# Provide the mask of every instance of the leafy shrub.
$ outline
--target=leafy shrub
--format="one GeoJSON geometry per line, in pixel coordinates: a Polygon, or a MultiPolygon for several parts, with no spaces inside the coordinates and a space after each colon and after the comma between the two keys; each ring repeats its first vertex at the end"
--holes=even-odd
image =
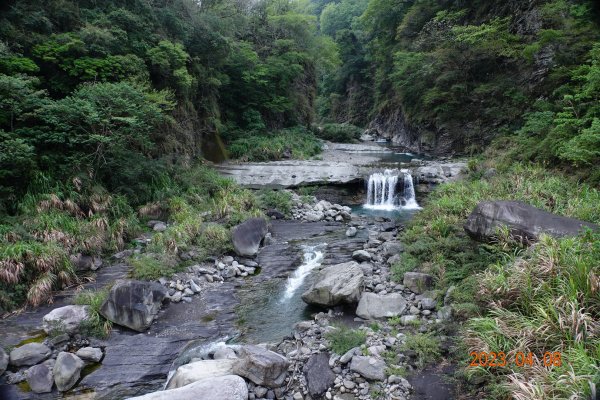
{"type": "Polygon", "coordinates": [[[209,223],[204,225],[197,240],[197,242],[201,248],[205,250],[206,254],[217,256],[220,256],[228,252],[233,250],[233,248],[230,231],[220,224],[209,223]]]}
{"type": "Polygon", "coordinates": [[[106,319],[100,314],[100,310],[109,293],[110,288],[107,287],[99,290],[88,290],[79,292],[73,300],[73,303],[79,305],[85,305],[89,306],[88,313],[88,319],[83,322],[81,328],[81,333],[92,336],[103,338],[107,337],[109,335],[112,328],[112,322],[106,319]]]}
{"type": "Polygon", "coordinates": [[[292,207],[292,195],[290,192],[281,190],[263,190],[260,194],[260,200],[261,204],[264,209],[275,209],[281,212],[286,215],[290,214],[292,207]]]}
{"type": "Polygon", "coordinates": [[[243,161],[263,161],[280,160],[284,158],[305,159],[321,153],[321,143],[306,128],[300,127],[295,127],[282,130],[267,134],[256,133],[240,138],[234,140],[229,144],[228,149],[231,157],[243,161]]]}
{"type": "Polygon", "coordinates": [[[141,254],[143,255],[134,256],[129,259],[129,263],[133,268],[131,274],[133,278],[141,280],[156,280],[162,277],[169,277],[178,271],[175,268],[176,263],[174,257],[170,257],[166,255],[146,254],[141,254]]]}
{"type": "Polygon", "coordinates": [[[409,350],[415,352],[417,360],[416,362],[417,366],[422,367],[429,363],[436,361],[441,355],[440,343],[438,337],[431,333],[419,333],[417,334],[407,335],[406,339],[401,348],[401,350],[405,351],[409,350]]]}
{"type": "Polygon", "coordinates": [[[366,333],[361,330],[349,328],[343,325],[338,325],[336,329],[328,333],[326,337],[329,342],[329,345],[332,351],[337,354],[342,355],[354,347],[358,347],[365,343],[366,339],[366,333]]]}
{"type": "Polygon", "coordinates": [[[347,143],[352,143],[357,141],[364,130],[351,124],[345,124],[329,123],[315,128],[315,132],[318,137],[322,139],[334,142],[347,143]]]}

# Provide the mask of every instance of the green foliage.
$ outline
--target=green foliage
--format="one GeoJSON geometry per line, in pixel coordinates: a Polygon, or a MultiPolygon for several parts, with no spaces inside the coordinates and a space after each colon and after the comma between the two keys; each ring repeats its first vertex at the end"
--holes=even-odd
{"type": "Polygon", "coordinates": [[[89,306],[88,313],[88,318],[81,324],[81,332],[85,335],[101,338],[106,338],[110,334],[112,327],[112,322],[104,318],[100,313],[101,308],[108,296],[110,288],[107,287],[99,290],[88,290],[79,292],[73,300],[73,303],[79,305],[85,305],[89,306]]]}
{"type": "MultiPolygon", "coordinates": [[[[594,323],[600,314],[600,303],[595,286],[600,272],[597,263],[600,253],[599,236],[589,231],[580,237],[556,240],[545,236],[522,260],[505,263],[500,262],[490,267],[482,276],[482,294],[490,300],[490,310],[485,317],[473,319],[469,322],[468,338],[473,347],[484,350],[492,348],[496,351],[533,353],[541,360],[546,352],[561,352],[562,363],[551,368],[546,372],[534,372],[525,383],[519,379],[512,381],[509,387],[513,394],[527,394],[537,387],[546,396],[556,398],[566,398],[577,394],[590,395],[589,379],[600,371],[597,354],[600,341],[595,333],[594,323]],[[562,378],[568,374],[570,378],[567,385],[562,378]]],[[[500,371],[489,370],[486,374],[494,374],[500,371]]]]}
{"type": "Polygon", "coordinates": [[[204,226],[197,240],[198,245],[205,249],[206,253],[215,256],[221,256],[224,254],[233,250],[230,231],[222,225],[212,223],[204,226]]]}
{"type": "MultiPolygon", "coordinates": [[[[540,361],[546,351],[561,351],[563,365],[549,369],[530,370],[526,378],[522,374],[524,370],[511,365],[509,369],[470,369],[465,373],[483,375],[488,381],[485,386],[487,396],[510,392],[514,397],[528,398],[535,392],[550,398],[565,398],[577,393],[589,393],[589,377],[598,373],[597,352],[598,345],[593,322],[599,318],[600,306],[594,285],[600,272],[595,261],[598,257],[598,235],[590,232],[575,238],[553,239],[546,237],[528,249],[510,238],[508,230],[499,230],[494,244],[475,244],[463,234],[462,224],[477,203],[486,200],[519,200],[554,213],[597,223],[600,219],[600,191],[541,167],[508,162],[486,161],[473,162],[470,176],[465,181],[443,185],[430,195],[428,205],[415,218],[401,238],[406,247],[402,257],[416,260],[418,269],[435,274],[438,278],[437,285],[441,289],[453,284],[456,288],[447,296],[456,317],[467,321],[468,330],[464,334],[471,351],[503,351],[510,357],[518,351],[532,352],[540,361]],[[498,169],[496,176],[480,179],[481,171],[491,167],[498,169]]],[[[411,349],[430,348],[430,344],[422,345],[422,337],[408,342],[411,349]]],[[[399,319],[389,319],[389,324],[399,324],[399,319]]],[[[535,130],[533,122],[526,129],[535,130]]]]}
{"type": "Polygon", "coordinates": [[[600,182],[600,175],[594,174],[592,166],[600,162],[600,99],[600,47],[597,43],[588,54],[587,63],[579,66],[570,73],[571,82],[560,87],[555,91],[556,95],[552,103],[544,103],[537,107],[546,109],[526,114],[524,126],[517,132],[518,145],[513,147],[512,157],[524,160],[536,160],[548,162],[566,162],[574,166],[581,168],[584,172],[589,170],[593,173],[587,175],[588,180],[595,183],[600,182]]]}
{"type": "Polygon", "coordinates": [[[352,143],[356,141],[360,136],[363,131],[362,129],[356,126],[349,124],[339,124],[331,123],[329,124],[325,124],[316,128],[315,131],[317,136],[322,139],[331,141],[335,142],[348,143],[352,143]]]}
{"type": "Polygon", "coordinates": [[[405,341],[401,347],[401,351],[413,351],[416,355],[416,362],[417,366],[422,367],[439,359],[441,355],[440,343],[438,337],[431,333],[419,333],[415,334],[407,335],[405,341]]]}
{"type": "Polygon", "coordinates": [[[284,158],[305,159],[313,156],[321,152],[321,144],[319,140],[305,128],[301,127],[296,127],[265,134],[252,135],[248,135],[233,140],[228,147],[231,157],[245,161],[260,161],[279,160],[284,158]]]}
{"type": "Polygon", "coordinates": [[[173,259],[170,259],[166,256],[151,254],[143,254],[138,256],[134,256],[129,259],[129,264],[133,267],[131,274],[132,278],[142,280],[156,280],[162,277],[169,277],[177,272],[175,266],[173,259]]]}
{"type": "Polygon", "coordinates": [[[418,266],[418,260],[413,255],[409,254],[401,254],[401,260],[391,266],[391,270],[393,279],[397,282],[402,282],[404,274],[408,272],[414,271],[418,266]]]}
{"type": "Polygon", "coordinates": [[[286,215],[288,215],[291,213],[292,205],[292,195],[289,191],[275,190],[263,190],[260,195],[260,200],[262,208],[267,209],[275,209],[281,212],[286,215]]]}
{"type": "Polygon", "coordinates": [[[347,326],[342,325],[335,327],[337,328],[326,335],[326,338],[332,351],[337,354],[342,355],[354,347],[358,347],[365,343],[366,339],[366,333],[360,330],[348,328],[347,326]]]}

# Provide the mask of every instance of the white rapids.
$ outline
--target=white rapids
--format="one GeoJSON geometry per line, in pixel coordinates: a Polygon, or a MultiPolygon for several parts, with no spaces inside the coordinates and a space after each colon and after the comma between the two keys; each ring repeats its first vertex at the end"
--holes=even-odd
{"type": "Polygon", "coordinates": [[[288,279],[283,296],[282,300],[289,300],[294,294],[297,289],[301,287],[305,279],[310,273],[314,269],[320,266],[324,256],[323,248],[327,244],[321,244],[314,246],[304,246],[304,261],[294,272],[288,279]]]}

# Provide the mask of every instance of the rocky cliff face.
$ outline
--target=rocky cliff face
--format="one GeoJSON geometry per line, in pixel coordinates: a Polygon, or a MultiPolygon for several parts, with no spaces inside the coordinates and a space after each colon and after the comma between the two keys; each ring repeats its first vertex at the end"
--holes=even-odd
{"type": "Polygon", "coordinates": [[[445,130],[432,131],[424,128],[419,128],[412,126],[406,119],[403,113],[401,106],[393,107],[391,106],[379,112],[369,125],[370,134],[385,138],[391,141],[393,145],[404,148],[408,151],[418,153],[423,153],[435,155],[450,155],[460,150],[462,146],[456,135],[454,136],[445,130]]]}

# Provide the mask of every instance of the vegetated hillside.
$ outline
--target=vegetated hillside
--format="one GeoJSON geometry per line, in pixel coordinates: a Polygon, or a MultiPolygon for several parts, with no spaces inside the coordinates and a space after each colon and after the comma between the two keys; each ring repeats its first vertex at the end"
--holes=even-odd
{"type": "Polygon", "coordinates": [[[503,134],[513,135],[511,141],[518,144],[519,158],[582,165],[600,162],[598,69],[600,45],[599,13],[596,2],[560,0],[518,1],[437,1],[344,0],[326,6],[320,16],[321,30],[335,39],[340,49],[342,67],[324,80],[319,105],[321,114],[339,122],[368,123],[381,134],[415,151],[428,151],[441,154],[478,152],[485,148],[493,138],[503,134]]]}
{"type": "Polygon", "coordinates": [[[201,144],[214,144],[212,151],[221,150],[216,132],[231,140],[250,132],[260,135],[268,130],[300,125],[308,126],[312,122],[318,70],[332,66],[336,59],[335,47],[329,38],[317,36],[317,21],[306,4],[291,2],[202,1],[90,1],[56,0],[43,1],[4,1],[0,9],[0,207],[15,211],[15,203],[23,194],[34,177],[41,172],[51,180],[62,181],[80,173],[103,185],[111,192],[125,193],[134,203],[143,203],[152,197],[146,185],[164,173],[161,158],[175,156],[179,159],[201,155],[201,144]]]}

